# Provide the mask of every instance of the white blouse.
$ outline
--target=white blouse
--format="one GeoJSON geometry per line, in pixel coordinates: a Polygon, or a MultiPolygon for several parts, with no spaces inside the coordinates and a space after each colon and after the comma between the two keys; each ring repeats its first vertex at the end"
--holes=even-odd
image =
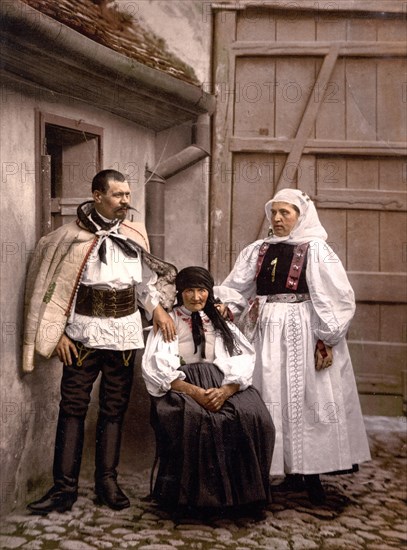
{"type": "Polygon", "coordinates": [[[215,330],[211,322],[204,312],[200,312],[205,332],[206,343],[205,348],[206,359],[202,359],[200,348],[195,355],[191,324],[191,312],[183,307],[175,307],[171,314],[177,329],[177,338],[172,342],[165,343],[160,329],[155,335],[152,330],[148,337],[142,361],[142,373],[148,392],[152,395],[158,397],[162,396],[171,389],[171,383],[178,379],[185,380],[185,374],[178,369],[182,363],[206,362],[213,363],[223,372],[224,376],[222,384],[239,384],[241,390],[246,389],[251,383],[255,360],[255,350],[235,325],[228,323],[234,335],[241,353],[230,357],[221,337],[215,330]]]}
{"type": "MultiPolygon", "coordinates": [[[[355,312],[355,297],[344,268],[340,260],[329,245],[320,239],[309,242],[306,270],[306,279],[313,307],[319,319],[319,323],[313,327],[314,336],[330,346],[334,346],[345,336],[355,312]]],[[[256,276],[257,261],[259,248],[264,241],[259,240],[246,247],[239,255],[231,272],[220,286],[213,288],[216,294],[235,314],[239,315],[251,299],[256,297],[256,276]]],[[[260,302],[260,310],[264,304],[265,296],[260,302]]]]}

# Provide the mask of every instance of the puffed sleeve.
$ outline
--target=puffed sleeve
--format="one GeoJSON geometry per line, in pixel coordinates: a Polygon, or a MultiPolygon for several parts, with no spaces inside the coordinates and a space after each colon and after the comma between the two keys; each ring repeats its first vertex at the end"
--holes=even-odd
{"type": "Polygon", "coordinates": [[[255,296],[256,292],[256,272],[259,249],[264,240],[260,240],[252,243],[243,249],[239,255],[231,272],[221,284],[214,287],[214,293],[222,302],[228,305],[233,314],[239,314],[247,305],[249,299],[255,296]]]}
{"type": "Polygon", "coordinates": [[[185,380],[185,374],[178,369],[180,365],[180,359],[178,351],[178,338],[171,342],[165,342],[162,336],[161,330],[158,330],[156,334],[151,330],[147,340],[142,360],[142,375],[146,385],[147,390],[149,394],[158,397],[165,395],[171,388],[171,383],[177,379],[185,380]]]}
{"type": "Polygon", "coordinates": [[[143,308],[146,314],[147,319],[150,320],[154,310],[160,302],[160,294],[156,287],[157,279],[158,279],[157,274],[150,269],[143,261],[142,264],[142,280],[137,286],[138,302],[143,308]]]}
{"type": "Polygon", "coordinates": [[[255,350],[249,342],[236,326],[229,322],[228,324],[235,337],[240,353],[232,356],[230,356],[226,349],[220,336],[216,335],[215,346],[215,357],[214,362],[223,373],[224,377],[222,384],[240,384],[240,390],[244,390],[252,383],[252,379],[255,362],[255,350]]]}
{"type": "Polygon", "coordinates": [[[313,329],[315,337],[330,346],[334,346],[345,336],[355,312],[355,300],[353,291],[344,268],[340,260],[328,244],[322,241],[313,241],[309,245],[306,275],[307,282],[313,306],[320,321],[313,329]]]}

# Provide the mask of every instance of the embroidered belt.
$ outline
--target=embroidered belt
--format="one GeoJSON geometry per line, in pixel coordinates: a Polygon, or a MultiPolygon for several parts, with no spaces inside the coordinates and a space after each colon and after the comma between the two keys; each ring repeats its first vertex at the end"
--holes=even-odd
{"type": "Polygon", "coordinates": [[[94,317],[109,317],[118,318],[130,315],[137,310],[135,286],[133,286],[122,289],[99,289],[89,286],[81,284],[78,289],[75,312],[82,315],[94,317]]]}
{"type": "Polygon", "coordinates": [[[267,295],[267,302],[280,302],[291,303],[302,302],[310,300],[310,294],[306,293],[285,293],[281,294],[267,295]]]}

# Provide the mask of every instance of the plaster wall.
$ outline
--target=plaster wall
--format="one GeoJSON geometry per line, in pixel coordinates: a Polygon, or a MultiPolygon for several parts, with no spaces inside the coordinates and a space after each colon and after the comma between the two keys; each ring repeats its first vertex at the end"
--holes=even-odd
{"type": "Polygon", "coordinates": [[[170,51],[193,68],[200,82],[205,83],[209,82],[208,77],[211,43],[211,2],[203,0],[116,0],[116,4],[124,11],[132,15],[134,19],[142,22],[149,26],[153,32],[165,41],[170,51]]]}
{"type": "MultiPolygon", "coordinates": [[[[131,122],[68,97],[51,94],[22,83],[13,85],[4,83],[2,89],[0,138],[2,246],[1,277],[1,318],[2,340],[0,371],[1,423],[1,457],[0,514],[22,506],[30,499],[39,498],[50,486],[54,442],[59,400],[59,385],[62,368],[58,360],[39,361],[36,370],[27,376],[21,374],[21,344],[24,284],[28,262],[36,243],[35,109],[104,128],[103,145],[103,168],[111,167],[128,174],[133,196],[133,204],[139,212],[134,214],[134,220],[144,220],[145,166],[152,168],[160,161],[178,152],[191,143],[191,127],[184,125],[156,134],[131,122]]],[[[207,266],[206,248],[208,229],[209,160],[207,159],[170,178],[165,185],[165,258],[180,268],[191,264],[207,266]]],[[[209,91],[211,24],[206,2],[177,0],[157,1],[122,1],[137,16],[142,18],[165,40],[172,51],[193,67],[205,91],[209,91]]],[[[140,372],[140,353],[136,362],[135,382],[124,429],[120,471],[137,468],[149,468],[154,450],[151,430],[148,425],[149,403],[140,372]]],[[[81,474],[90,479],[93,468],[94,427],[98,405],[94,395],[89,410],[81,474]]]]}
{"type": "MultiPolygon", "coordinates": [[[[2,92],[0,137],[1,141],[0,161],[1,171],[1,244],[2,248],[1,269],[1,318],[2,340],[0,368],[1,426],[1,512],[9,510],[33,498],[41,496],[50,485],[55,431],[58,411],[61,365],[58,360],[40,360],[33,373],[23,375],[21,371],[21,350],[24,288],[27,265],[36,243],[35,212],[36,197],[35,168],[35,109],[88,123],[104,128],[104,168],[110,167],[129,173],[134,205],[139,212],[135,214],[135,220],[144,220],[144,166],[154,161],[154,133],[126,120],[68,98],[56,97],[21,84],[17,86],[3,86],[2,92]]],[[[88,415],[83,469],[92,468],[94,431],[97,403],[93,396],[88,415]]],[[[133,407],[133,414],[137,416],[140,430],[148,421],[147,395],[140,377],[136,375],[137,399],[133,407]]],[[[85,171],[87,167],[76,167],[85,171]]]]}
{"type": "MultiPolygon", "coordinates": [[[[165,187],[165,258],[181,269],[188,265],[197,265],[208,266],[207,250],[209,219],[209,182],[210,160],[206,159],[167,180],[165,187]]],[[[210,3],[203,0],[115,0],[121,8],[149,26],[155,33],[165,40],[168,49],[193,68],[205,92],[210,92],[211,28],[211,12],[210,3]]],[[[156,162],[166,159],[191,143],[190,128],[186,125],[168,130],[157,135],[156,162]]]]}

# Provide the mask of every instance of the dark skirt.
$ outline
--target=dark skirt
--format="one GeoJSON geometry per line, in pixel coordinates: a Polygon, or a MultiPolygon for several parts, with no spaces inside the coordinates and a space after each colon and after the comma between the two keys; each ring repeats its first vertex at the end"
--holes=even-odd
{"type": "MultiPolygon", "coordinates": [[[[275,431],[271,417],[257,390],[251,386],[247,389],[236,393],[227,400],[219,412],[213,413],[203,408],[190,397],[182,393],[172,390],[160,398],[152,398],[151,422],[156,434],[159,465],[153,496],[159,502],[166,505],[211,508],[244,506],[253,503],[263,504],[269,502],[269,473],[274,445],[275,431]]],[[[185,381],[206,389],[221,386],[224,375],[213,363],[193,363],[180,368],[187,374],[185,381]]]]}

